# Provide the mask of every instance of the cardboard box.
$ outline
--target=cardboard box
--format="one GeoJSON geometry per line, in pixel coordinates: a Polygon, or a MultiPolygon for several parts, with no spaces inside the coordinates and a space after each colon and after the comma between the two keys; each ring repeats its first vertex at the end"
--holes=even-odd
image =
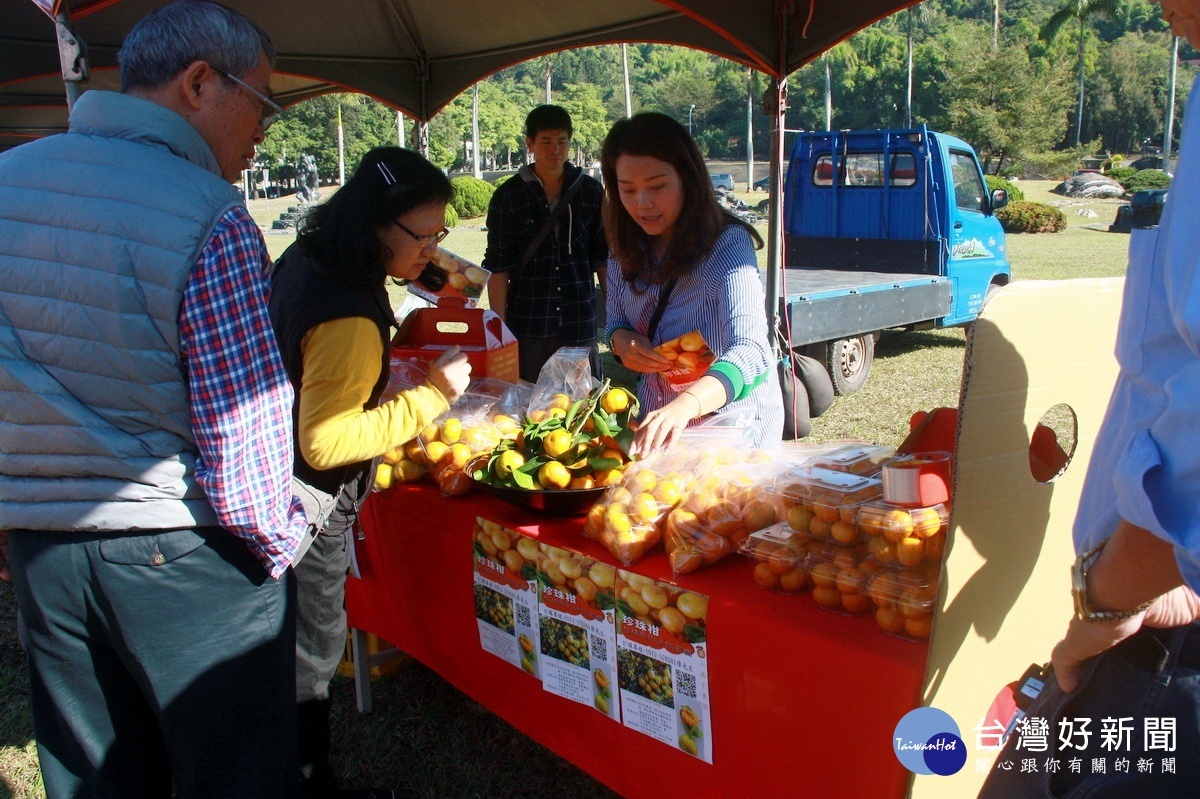
{"type": "MultiPolygon", "coordinates": [[[[997,753],[989,748],[997,731],[987,713],[996,693],[1007,683],[1018,679],[1030,663],[1044,663],[1065,631],[1073,611],[1068,574],[1074,556],[1071,529],[1092,448],[1118,370],[1113,356],[1123,278],[1057,281],[1017,281],[995,294],[969,331],[961,403],[954,445],[952,513],[924,690],[919,703],[945,712],[958,724],[969,758],[954,776],[914,775],[909,796],[919,799],[948,799],[976,795],[997,753]],[[1046,458],[1041,429],[1052,410],[1068,405],[1075,428],[1074,445],[1052,459],[1053,469],[1038,466],[1046,458]]],[[[1079,756],[1088,758],[1103,753],[1095,742],[1079,756]]],[[[1040,769],[1047,754],[1036,757],[1040,769]]]]}
{"type": "Polygon", "coordinates": [[[392,357],[416,360],[423,365],[430,363],[451,347],[458,346],[472,365],[472,378],[490,377],[516,383],[519,379],[518,345],[515,337],[494,311],[466,307],[464,299],[447,297],[441,299],[435,308],[416,309],[405,318],[393,344],[392,357]]]}

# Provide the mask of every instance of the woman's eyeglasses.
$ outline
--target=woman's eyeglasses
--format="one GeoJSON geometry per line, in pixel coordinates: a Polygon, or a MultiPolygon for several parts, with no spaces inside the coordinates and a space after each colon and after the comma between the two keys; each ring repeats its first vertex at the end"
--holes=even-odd
{"type": "Polygon", "coordinates": [[[450,233],[449,228],[444,228],[440,231],[436,233],[425,235],[419,235],[397,220],[393,220],[394,224],[410,236],[424,248],[431,244],[436,244],[442,242],[450,233]]]}

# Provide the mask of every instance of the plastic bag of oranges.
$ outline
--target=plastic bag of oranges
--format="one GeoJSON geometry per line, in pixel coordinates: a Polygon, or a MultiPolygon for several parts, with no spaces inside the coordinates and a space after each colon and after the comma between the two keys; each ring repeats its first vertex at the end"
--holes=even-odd
{"type": "Polygon", "coordinates": [[[685,574],[715,563],[737,550],[740,544],[752,533],[782,521],[785,511],[778,498],[764,488],[790,464],[771,460],[769,453],[751,449],[743,463],[730,464],[699,473],[678,505],[665,519],[665,545],[673,571],[677,574],[685,574]]]}
{"type": "Polygon", "coordinates": [[[568,409],[578,399],[589,397],[600,384],[592,374],[588,347],[562,347],[543,366],[533,390],[526,412],[527,421],[539,423],[553,417],[564,418],[568,409]]]}

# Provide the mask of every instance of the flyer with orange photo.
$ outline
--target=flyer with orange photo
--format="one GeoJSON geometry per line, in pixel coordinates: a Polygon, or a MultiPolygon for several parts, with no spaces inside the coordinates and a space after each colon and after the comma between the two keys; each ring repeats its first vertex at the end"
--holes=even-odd
{"type": "Polygon", "coordinates": [[[699,330],[696,330],[661,344],[655,348],[656,352],[673,362],[674,367],[662,373],[671,385],[682,386],[693,383],[706,373],[709,367],[716,359],[716,355],[709,347],[699,330]]]}
{"type": "Polygon", "coordinates": [[[538,605],[536,569],[537,542],[495,522],[477,516],[473,532],[474,601],[481,646],[486,651],[540,679],[538,605]]]}
{"type": "Polygon", "coordinates": [[[439,246],[431,261],[446,273],[445,284],[436,292],[417,282],[409,283],[409,292],[436,305],[441,297],[456,297],[465,300],[468,308],[476,307],[490,276],[491,272],[439,246]]]}

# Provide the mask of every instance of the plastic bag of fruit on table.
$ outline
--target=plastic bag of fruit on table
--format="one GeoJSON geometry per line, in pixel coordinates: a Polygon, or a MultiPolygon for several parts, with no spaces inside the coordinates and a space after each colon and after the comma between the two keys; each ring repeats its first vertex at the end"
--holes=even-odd
{"type": "Polygon", "coordinates": [[[583,535],[602,544],[626,566],[634,564],[662,539],[664,519],[686,493],[697,476],[720,462],[735,462],[750,448],[743,430],[736,428],[688,428],[671,449],[656,453],[627,467],[621,480],[611,487],[589,512],[583,535]]]}
{"type": "Polygon", "coordinates": [[[692,482],[681,502],[665,519],[665,545],[673,571],[677,574],[685,574],[715,563],[734,552],[748,535],[783,520],[786,510],[778,497],[764,489],[777,475],[793,466],[790,462],[773,459],[771,453],[763,450],[751,450],[745,453],[744,461],[702,471],[700,477],[692,482]]]}

